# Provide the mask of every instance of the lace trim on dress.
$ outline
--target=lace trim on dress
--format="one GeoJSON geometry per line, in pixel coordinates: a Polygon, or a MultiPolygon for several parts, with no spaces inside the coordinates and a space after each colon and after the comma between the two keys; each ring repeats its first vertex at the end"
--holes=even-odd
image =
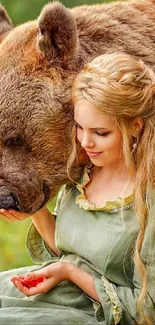
{"type": "Polygon", "coordinates": [[[85,186],[89,183],[90,179],[89,175],[90,171],[90,167],[85,167],[84,175],[83,176],[81,182],[76,185],[77,188],[80,193],[81,194],[76,197],[76,204],[78,204],[80,208],[82,208],[85,210],[98,210],[103,211],[101,210],[107,211],[111,211],[109,212],[114,213],[116,212],[123,207],[124,210],[124,208],[126,209],[130,208],[134,199],[134,195],[132,194],[129,196],[125,198],[118,197],[115,201],[107,201],[105,205],[103,207],[99,207],[95,204],[89,201],[86,197],[84,191],[85,186]]]}
{"type": "Polygon", "coordinates": [[[118,324],[121,319],[122,314],[122,310],[120,301],[115,290],[113,285],[103,276],[101,278],[102,282],[103,280],[104,287],[106,292],[109,297],[112,304],[112,309],[114,320],[115,325],[118,324]]]}

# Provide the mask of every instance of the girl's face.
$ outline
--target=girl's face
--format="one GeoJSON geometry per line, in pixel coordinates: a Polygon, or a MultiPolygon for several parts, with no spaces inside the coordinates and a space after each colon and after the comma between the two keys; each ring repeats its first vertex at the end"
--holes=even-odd
{"type": "Polygon", "coordinates": [[[101,112],[96,110],[93,105],[84,99],[81,99],[75,104],[74,109],[74,115],[75,123],[77,130],[77,138],[81,145],[85,150],[91,161],[95,166],[102,167],[109,166],[113,167],[123,162],[124,160],[122,146],[122,136],[121,132],[116,124],[109,115],[105,115],[101,112]]]}

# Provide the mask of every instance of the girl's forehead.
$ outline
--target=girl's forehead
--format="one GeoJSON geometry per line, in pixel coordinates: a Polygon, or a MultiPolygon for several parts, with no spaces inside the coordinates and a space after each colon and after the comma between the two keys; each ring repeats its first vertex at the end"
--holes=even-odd
{"type": "Polygon", "coordinates": [[[85,99],[81,99],[75,103],[74,108],[74,117],[75,119],[79,124],[84,122],[88,124],[95,125],[97,122],[97,126],[100,127],[104,128],[104,126],[112,127],[116,124],[111,116],[108,115],[103,112],[95,107],[85,99]]]}

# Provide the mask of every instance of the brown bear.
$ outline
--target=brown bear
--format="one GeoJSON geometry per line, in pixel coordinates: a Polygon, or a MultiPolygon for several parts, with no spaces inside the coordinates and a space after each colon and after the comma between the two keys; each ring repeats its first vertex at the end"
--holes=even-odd
{"type": "MultiPolygon", "coordinates": [[[[123,51],[143,59],[146,63],[155,68],[155,0],[134,0],[132,1],[122,1],[106,4],[80,6],[73,9],[66,9],[60,2],[55,2],[45,5],[37,21],[28,22],[14,28],[4,8],[0,6],[0,122],[0,207],[9,208],[32,213],[39,209],[51,198],[55,195],[58,189],[62,184],[71,182],[66,174],[66,163],[71,147],[71,130],[73,123],[73,106],[71,100],[71,89],[74,78],[81,69],[86,61],[90,61],[95,57],[106,52],[123,51]]],[[[73,170],[73,178],[78,179],[85,161],[81,158],[73,170]]]]}

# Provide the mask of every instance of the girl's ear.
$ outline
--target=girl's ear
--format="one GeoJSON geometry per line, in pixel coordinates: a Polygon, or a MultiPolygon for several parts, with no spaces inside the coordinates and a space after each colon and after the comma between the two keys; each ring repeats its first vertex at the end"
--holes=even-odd
{"type": "Polygon", "coordinates": [[[135,118],[132,122],[132,124],[133,134],[134,132],[133,136],[138,136],[141,132],[144,126],[144,122],[143,118],[139,117],[135,118]]]}

